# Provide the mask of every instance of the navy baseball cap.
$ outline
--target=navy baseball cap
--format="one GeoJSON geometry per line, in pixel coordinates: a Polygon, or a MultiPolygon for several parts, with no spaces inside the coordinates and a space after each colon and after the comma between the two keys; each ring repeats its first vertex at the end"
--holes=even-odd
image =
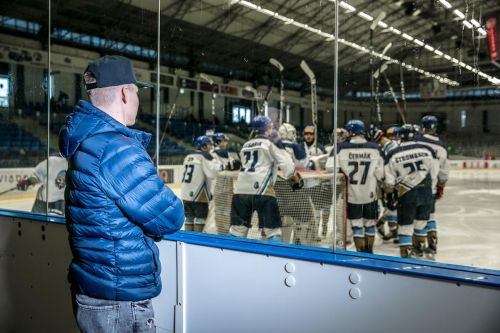
{"type": "Polygon", "coordinates": [[[154,86],[151,84],[139,81],[136,79],[132,62],[126,57],[114,55],[112,56],[107,55],[90,63],[87,67],[83,75],[85,87],[87,91],[92,89],[118,86],[128,84],[135,84],[139,89],[144,88],[150,88],[154,86]]]}

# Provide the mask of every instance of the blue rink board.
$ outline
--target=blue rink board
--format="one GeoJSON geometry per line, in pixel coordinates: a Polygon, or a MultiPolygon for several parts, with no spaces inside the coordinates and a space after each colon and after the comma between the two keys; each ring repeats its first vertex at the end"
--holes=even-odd
{"type": "MultiPolygon", "coordinates": [[[[348,251],[295,245],[279,243],[270,244],[264,241],[209,234],[202,234],[181,231],[168,236],[164,239],[211,247],[289,258],[321,263],[353,267],[364,269],[382,271],[427,278],[437,279],[462,283],[482,285],[500,288],[500,270],[495,270],[417,260],[348,251]]],[[[65,218],[32,213],[4,210],[0,210],[0,216],[24,219],[50,223],[65,224],[65,218]]]]}

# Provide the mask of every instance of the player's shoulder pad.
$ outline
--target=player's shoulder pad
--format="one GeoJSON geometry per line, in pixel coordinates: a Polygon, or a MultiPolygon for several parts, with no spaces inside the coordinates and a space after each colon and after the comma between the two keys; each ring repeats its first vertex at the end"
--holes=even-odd
{"type": "Polygon", "coordinates": [[[283,143],[283,144],[286,148],[287,146],[292,148],[296,159],[298,160],[302,160],[306,158],[307,158],[307,153],[305,149],[304,145],[299,144],[295,143],[283,143]]]}
{"type": "Polygon", "coordinates": [[[417,142],[421,142],[433,144],[437,145],[443,148],[447,151],[447,147],[442,141],[438,139],[439,140],[433,140],[424,136],[420,136],[417,138],[417,142]]]}
{"type": "Polygon", "coordinates": [[[280,149],[285,149],[285,147],[283,143],[280,139],[278,139],[264,138],[273,144],[280,149]]]}
{"type": "Polygon", "coordinates": [[[431,148],[425,145],[417,143],[413,143],[415,144],[406,145],[397,147],[387,153],[386,158],[386,163],[396,154],[403,151],[414,149],[424,149],[430,152],[432,157],[436,159],[436,154],[434,150],[431,148]]]}
{"type": "Polygon", "coordinates": [[[220,150],[215,150],[214,153],[223,158],[229,158],[229,154],[227,149],[218,149],[220,150]]]}
{"type": "Polygon", "coordinates": [[[197,154],[202,156],[206,159],[210,161],[214,159],[214,157],[208,152],[201,151],[197,151],[193,154],[197,154]]]}
{"type": "Polygon", "coordinates": [[[318,147],[316,148],[321,150],[323,154],[326,154],[326,150],[324,146],[322,144],[318,143],[315,145],[318,147]]]}

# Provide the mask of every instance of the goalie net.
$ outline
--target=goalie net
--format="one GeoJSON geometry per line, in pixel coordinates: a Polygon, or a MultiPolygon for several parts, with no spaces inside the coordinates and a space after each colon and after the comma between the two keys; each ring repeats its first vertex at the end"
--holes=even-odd
{"type": "MultiPolygon", "coordinates": [[[[274,186],[282,220],[282,241],[286,243],[333,248],[335,242],[335,248],[345,249],[347,236],[346,221],[346,183],[345,176],[341,174],[336,175],[319,171],[300,172],[306,186],[299,190],[293,191],[287,181],[278,176],[274,186]],[[334,191],[334,177],[337,177],[336,186],[336,191],[334,191]],[[334,213],[334,199],[336,203],[336,210],[334,213]],[[336,224],[334,228],[334,216],[336,216],[336,224]]],[[[228,234],[230,223],[231,203],[238,174],[238,171],[224,171],[219,174],[215,180],[213,200],[211,202],[210,213],[206,222],[205,232],[214,233],[224,235],[228,234]]],[[[258,220],[257,215],[255,211],[252,217],[252,228],[249,232],[248,238],[258,239],[262,238],[258,228],[258,220]]]]}

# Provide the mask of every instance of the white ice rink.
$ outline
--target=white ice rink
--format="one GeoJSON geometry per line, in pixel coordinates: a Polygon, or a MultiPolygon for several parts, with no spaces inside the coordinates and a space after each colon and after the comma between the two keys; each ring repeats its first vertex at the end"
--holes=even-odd
{"type": "MultiPolygon", "coordinates": [[[[465,169],[451,171],[450,179],[446,187],[444,198],[438,202],[436,216],[439,240],[436,261],[440,262],[471,266],[481,268],[500,269],[500,170],[490,169],[465,169]]],[[[0,196],[0,208],[29,211],[34,200],[34,192],[26,193],[14,191],[6,195],[0,196]]],[[[399,256],[399,250],[396,244],[384,243],[378,238],[374,249],[375,253],[393,256],[399,256]]],[[[178,193],[179,187],[174,185],[173,189],[178,193]]]]}

